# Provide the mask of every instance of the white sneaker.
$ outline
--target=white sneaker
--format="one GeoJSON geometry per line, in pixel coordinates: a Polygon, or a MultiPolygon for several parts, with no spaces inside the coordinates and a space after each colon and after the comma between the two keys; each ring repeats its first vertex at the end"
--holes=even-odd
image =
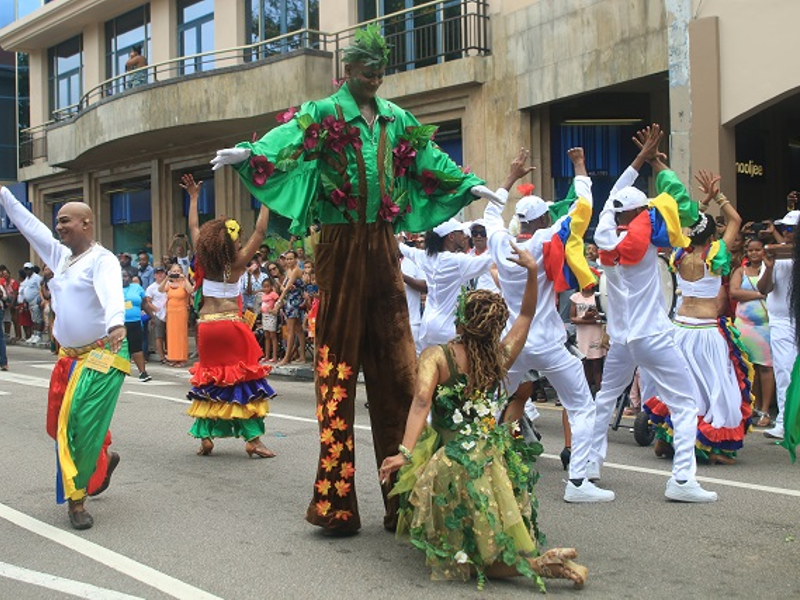
{"type": "Polygon", "coordinates": [[[34,333],[27,341],[27,343],[32,344],[36,344],[40,343],[41,339],[39,335],[35,334],[34,333]]]}
{"type": "Polygon", "coordinates": [[[588,461],[586,468],[586,477],[589,481],[594,482],[600,480],[600,465],[593,461],[588,461]]]}
{"type": "Polygon", "coordinates": [[[763,432],[765,437],[777,440],[784,440],[784,429],[781,425],[776,425],[776,426],[763,432]]]}
{"type": "Polygon", "coordinates": [[[613,491],[600,489],[586,478],[580,486],[575,486],[571,481],[567,481],[564,497],[565,501],[571,503],[586,503],[609,502],[615,500],[615,495],[613,491]]]}
{"type": "Polygon", "coordinates": [[[702,503],[708,503],[717,501],[718,497],[716,492],[704,490],[697,481],[693,479],[688,481],[683,484],[679,484],[672,476],[668,481],[666,487],[665,495],[668,499],[679,502],[702,503]]]}

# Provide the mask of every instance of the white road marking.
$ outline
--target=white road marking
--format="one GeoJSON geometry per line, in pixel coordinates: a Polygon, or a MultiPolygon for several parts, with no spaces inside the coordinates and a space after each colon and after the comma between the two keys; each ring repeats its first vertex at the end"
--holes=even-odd
{"type": "Polygon", "coordinates": [[[49,388],[49,379],[8,372],[0,372],[0,382],[5,382],[21,384],[22,385],[43,388],[49,388]]]}
{"type": "MultiPolygon", "coordinates": [[[[275,418],[309,423],[318,424],[318,421],[314,418],[301,417],[293,415],[289,415],[272,412],[269,411],[268,418],[275,418]]],[[[166,396],[126,390],[123,393],[161,399],[182,404],[192,404],[188,399],[179,399],[166,396]]],[[[360,430],[371,431],[371,427],[357,424],[353,427],[360,430]]]]}
{"type": "Polygon", "coordinates": [[[175,598],[191,600],[199,599],[206,600],[220,600],[220,598],[120,554],[68,532],[49,525],[0,503],[0,517],[24,529],[70,549],[175,598]]]}
{"type": "Polygon", "coordinates": [[[0,576],[14,580],[61,592],[89,600],[142,600],[141,597],[129,595],[89,584],[15,566],[0,561],[0,576]]]}

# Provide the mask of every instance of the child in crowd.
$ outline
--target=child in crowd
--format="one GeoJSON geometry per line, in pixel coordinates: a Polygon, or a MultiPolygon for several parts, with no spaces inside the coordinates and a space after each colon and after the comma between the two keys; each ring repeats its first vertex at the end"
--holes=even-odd
{"type": "Polygon", "coordinates": [[[602,379],[603,361],[606,351],[602,345],[603,331],[595,300],[595,286],[589,286],[579,292],[574,293],[570,298],[571,304],[571,322],[577,326],[577,342],[580,352],[585,355],[584,364],[584,371],[589,385],[594,387],[595,393],[600,387],[602,379]]]}
{"type": "Polygon", "coordinates": [[[306,302],[305,327],[309,340],[313,340],[315,336],[315,328],[317,315],[318,311],[319,299],[318,295],[319,289],[316,283],[316,279],[313,264],[307,261],[304,276],[304,282],[306,285],[306,302]]]}
{"type": "Polygon", "coordinates": [[[262,283],[261,305],[262,325],[264,332],[264,357],[267,362],[277,362],[278,358],[278,351],[279,347],[277,334],[278,328],[278,312],[275,306],[279,296],[274,290],[272,283],[269,279],[265,279],[262,283]]]}

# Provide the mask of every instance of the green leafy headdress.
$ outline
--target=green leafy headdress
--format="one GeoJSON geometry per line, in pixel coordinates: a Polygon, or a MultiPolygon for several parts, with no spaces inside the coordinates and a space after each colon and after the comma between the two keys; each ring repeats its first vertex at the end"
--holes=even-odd
{"type": "Polygon", "coordinates": [[[455,316],[455,323],[456,327],[466,324],[467,321],[466,316],[466,305],[468,296],[470,291],[466,286],[462,286],[458,297],[455,316]]]}
{"type": "Polygon", "coordinates": [[[377,24],[373,23],[355,33],[355,42],[343,51],[343,62],[348,63],[359,62],[370,68],[381,68],[387,66],[389,58],[389,48],[377,24]]]}

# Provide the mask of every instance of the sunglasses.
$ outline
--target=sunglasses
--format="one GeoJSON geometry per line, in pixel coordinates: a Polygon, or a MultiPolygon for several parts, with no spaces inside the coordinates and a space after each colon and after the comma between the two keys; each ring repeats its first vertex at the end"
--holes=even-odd
{"type": "Polygon", "coordinates": [[[471,232],[473,237],[478,236],[482,237],[486,237],[487,234],[485,229],[473,229],[471,232]]]}

